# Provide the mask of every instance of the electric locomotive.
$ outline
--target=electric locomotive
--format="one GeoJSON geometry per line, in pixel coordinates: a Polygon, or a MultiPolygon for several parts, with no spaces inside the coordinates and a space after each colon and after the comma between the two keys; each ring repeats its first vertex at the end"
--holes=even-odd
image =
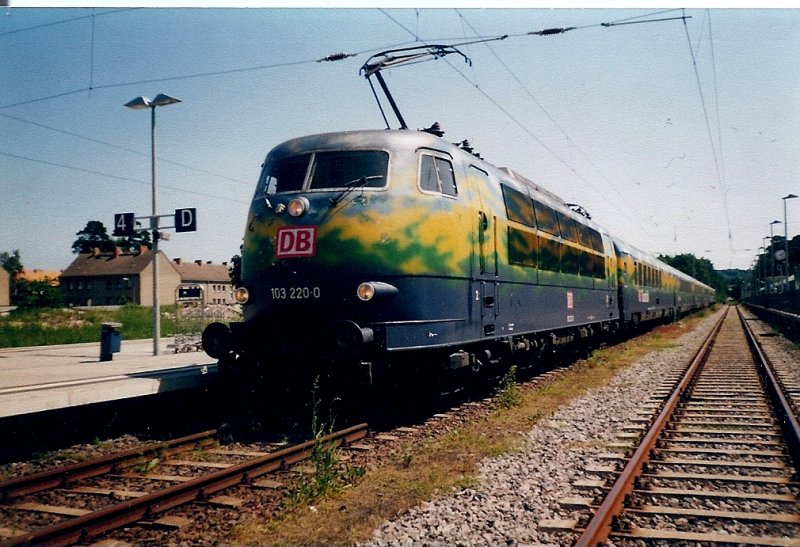
{"type": "Polygon", "coordinates": [[[714,290],[612,237],[584,211],[507,168],[498,168],[475,155],[466,141],[454,144],[445,140],[438,124],[421,131],[409,130],[380,72],[384,69],[456,53],[470,62],[454,45],[424,45],[385,51],[371,57],[360,70],[371,84],[375,76],[399,122],[400,130],[391,130],[383,108],[387,129],[321,134],[297,138],[276,146],[266,157],[247,220],[241,258],[241,283],[234,294],[244,309],[244,321],[227,326],[214,322],[203,331],[203,348],[226,369],[258,370],[271,377],[295,373],[344,375],[363,370],[369,378],[391,368],[405,375],[410,367],[479,370],[510,354],[539,354],[604,333],[680,314],[710,304],[714,290]]]}
{"type": "Polygon", "coordinates": [[[445,369],[479,369],[510,353],[547,351],[619,327],[621,315],[616,243],[603,229],[550,192],[506,168],[497,168],[473,153],[465,143],[451,144],[434,131],[366,130],[299,137],[277,146],[267,155],[247,219],[242,252],[242,283],[235,295],[243,305],[244,320],[229,327],[215,322],[203,332],[203,348],[225,368],[261,369],[265,374],[281,375],[286,363],[304,363],[295,367],[344,373],[363,369],[368,375],[393,364],[414,362],[421,351],[445,369]]]}

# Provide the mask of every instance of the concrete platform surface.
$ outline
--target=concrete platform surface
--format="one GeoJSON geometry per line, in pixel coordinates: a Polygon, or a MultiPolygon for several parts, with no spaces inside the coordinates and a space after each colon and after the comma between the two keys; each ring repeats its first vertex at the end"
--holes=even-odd
{"type": "Polygon", "coordinates": [[[209,382],[216,372],[216,362],[203,352],[175,353],[169,346],[174,340],[165,337],[160,344],[160,355],[153,356],[153,340],[122,340],[119,353],[114,353],[112,361],[100,361],[100,343],[93,343],[0,349],[0,418],[67,407],[196,387],[209,382]]]}

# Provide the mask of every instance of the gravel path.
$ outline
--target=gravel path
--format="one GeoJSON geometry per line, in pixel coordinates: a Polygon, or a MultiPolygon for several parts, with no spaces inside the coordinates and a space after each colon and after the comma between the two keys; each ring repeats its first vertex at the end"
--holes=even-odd
{"type": "Polygon", "coordinates": [[[614,442],[623,425],[631,421],[663,379],[691,358],[724,308],[705,319],[695,330],[680,337],[673,348],[649,354],[620,373],[609,386],[591,391],[539,424],[529,432],[523,448],[517,453],[483,461],[480,467],[481,486],[458,491],[450,497],[426,502],[414,508],[399,519],[386,522],[373,533],[370,545],[561,545],[570,543],[574,538],[541,532],[536,527],[540,521],[578,516],[559,506],[558,500],[581,495],[572,486],[573,481],[586,477],[584,470],[587,466],[603,464],[598,456],[609,451],[607,445],[614,442]]]}

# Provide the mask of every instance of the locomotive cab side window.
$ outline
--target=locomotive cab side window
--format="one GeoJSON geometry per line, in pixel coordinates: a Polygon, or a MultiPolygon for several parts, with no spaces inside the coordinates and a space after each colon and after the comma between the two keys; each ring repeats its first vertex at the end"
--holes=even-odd
{"type": "Polygon", "coordinates": [[[458,191],[452,164],[449,160],[441,157],[424,154],[421,156],[419,182],[420,189],[426,192],[433,192],[453,197],[457,197],[458,191]]]}

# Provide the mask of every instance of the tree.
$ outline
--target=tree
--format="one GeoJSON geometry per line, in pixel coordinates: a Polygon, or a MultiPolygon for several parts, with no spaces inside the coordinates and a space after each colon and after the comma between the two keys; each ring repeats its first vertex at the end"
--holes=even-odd
{"type": "MultiPolygon", "coordinates": [[[[242,259],[240,253],[232,257],[230,261],[231,265],[229,269],[229,275],[231,279],[232,283],[234,287],[238,287],[242,286],[241,269],[241,265],[242,259]]],[[[240,246],[240,252],[243,248],[243,246],[240,246]]]]}
{"type": "Polygon", "coordinates": [[[13,280],[18,274],[22,272],[24,268],[21,262],[19,250],[15,250],[10,253],[4,252],[0,253],[0,264],[10,275],[13,280]]]}
{"type": "Polygon", "coordinates": [[[46,281],[34,281],[20,280],[17,287],[18,291],[14,303],[21,308],[58,308],[63,306],[65,302],[64,294],[61,287],[52,285],[46,281]]]}
{"type": "Polygon", "coordinates": [[[20,258],[19,250],[15,250],[11,253],[5,252],[0,253],[0,265],[10,274],[11,304],[20,308],[42,307],[53,308],[63,306],[65,301],[62,289],[58,286],[52,285],[50,281],[29,281],[19,277],[24,268],[20,258]]]}
{"type": "Polygon", "coordinates": [[[72,252],[76,254],[81,253],[91,253],[94,248],[99,248],[101,252],[108,252],[113,251],[115,247],[115,243],[109,236],[105,227],[101,221],[93,220],[88,222],[85,228],[75,234],[79,237],[72,243],[72,252]]]}
{"type": "Polygon", "coordinates": [[[0,253],[0,265],[9,273],[10,281],[9,279],[10,300],[13,305],[17,305],[17,296],[20,282],[17,278],[20,273],[24,270],[23,264],[21,262],[20,253],[18,249],[10,253],[3,251],[5,252],[0,253]]]}
{"type": "Polygon", "coordinates": [[[121,238],[115,238],[114,243],[124,251],[131,252],[139,251],[142,246],[152,250],[153,244],[149,231],[136,231],[133,235],[121,238]]]}

